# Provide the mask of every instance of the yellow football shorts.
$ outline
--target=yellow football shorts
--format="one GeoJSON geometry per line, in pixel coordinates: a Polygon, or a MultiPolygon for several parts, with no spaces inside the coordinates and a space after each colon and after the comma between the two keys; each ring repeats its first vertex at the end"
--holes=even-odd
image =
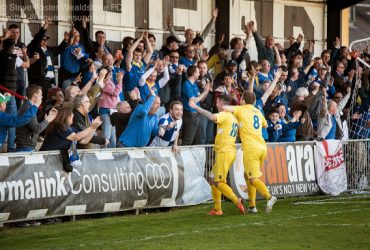
{"type": "Polygon", "coordinates": [[[215,163],[211,171],[210,177],[214,179],[214,181],[225,182],[226,182],[227,175],[230,168],[235,160],[236,156],[236,151],[233,151],[229,152],[224,152],[216,153],[215,158],[215,163]]]}
{"type": "Polygon", "coordinates": [[[267,155],[267,150],[255,148],[251,150],[243,150],[243,157],[244,171],[248,179],[254,178],[258,178],[262,176],[262,172],[260,170],[261,165],[263,164],[267,155]]]}

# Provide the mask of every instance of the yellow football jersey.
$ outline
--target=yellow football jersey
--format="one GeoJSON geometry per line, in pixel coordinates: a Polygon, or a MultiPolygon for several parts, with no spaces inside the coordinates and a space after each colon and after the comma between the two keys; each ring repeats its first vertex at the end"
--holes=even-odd
{"type": "Polygon", "coordinates": [[[257,108],[252,105],[245,105],[241,106],[235,106],[234,113],[239,122],[239,132],[242,143],[242,147],[250,149],[257,148],[262,148],[262,149],[266,148],[266,143],[262,136],[262,127],[267,127],[267,122],[262,113],[257,108]]]}
{"type": "Polygon", "coordinates": [[[216,122],[217,124],[217,132],[215,140],[215,144],[214,149],[216,153],[219,152],[224,152],[235,151],[236,149],[235,143],[238,131],[238,122],[234,115],[232,113],[226,112],[222,112],[215,114],[217,118],[216,122]]]}

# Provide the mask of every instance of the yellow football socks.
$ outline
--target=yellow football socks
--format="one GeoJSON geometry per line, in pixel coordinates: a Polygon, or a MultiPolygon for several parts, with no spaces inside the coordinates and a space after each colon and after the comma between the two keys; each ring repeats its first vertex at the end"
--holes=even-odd
{"type": "Polygon", "coordinates": [[[256,178],[255,177],[253,184],[253,185],[260,194],[267,200],[271,198],[271,196],[266,186],[260,179],[256,178]]]}
{"type": "Polygon", "coordinates": [[[212,196],[214,203],[214,210],[218,211],[221,210],[221,192],[215,185],[211,185],[212,195],[212,196]]]}
{"type": "Polygon", "coordinates": [[[223,182],[219,182],[217,186],[217,187],[222,193],[225,196],[235,204],[237,204],[238,200],[237,196],[236,196],[232,190],[227,184],[223,182]]]}
{"type": "Polygon", "coordinates": [[[247,184],[248,190],[247,189],[249,203],[249,207],[255,207],[256,205],[256,189],[249,180],[247,180],[247,184]]]}

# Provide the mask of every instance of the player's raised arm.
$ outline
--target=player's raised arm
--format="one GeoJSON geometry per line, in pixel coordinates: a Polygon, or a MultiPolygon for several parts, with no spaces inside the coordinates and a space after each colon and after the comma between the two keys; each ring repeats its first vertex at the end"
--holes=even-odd
{"type": "Polygon", "coordinates": [[[218,121],[217,120],[217,118],[215,114],[213,114],[210,112],[196,105],[196,104],[193,99],[190,99],[189,102],[189,106],[194,109],[198,111],[197,112],[204,116],[208,119],[213,121],[214,122],[218,121]]]}

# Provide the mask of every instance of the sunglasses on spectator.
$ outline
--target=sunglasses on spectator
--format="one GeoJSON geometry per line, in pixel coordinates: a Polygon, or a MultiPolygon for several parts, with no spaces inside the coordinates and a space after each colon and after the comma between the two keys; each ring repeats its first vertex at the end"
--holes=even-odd
{"type": "Polygon", "coordinates": [[[170,58],[174,59],[178,59],[180,57],[176,56],[171,56],[170,58]]]}

